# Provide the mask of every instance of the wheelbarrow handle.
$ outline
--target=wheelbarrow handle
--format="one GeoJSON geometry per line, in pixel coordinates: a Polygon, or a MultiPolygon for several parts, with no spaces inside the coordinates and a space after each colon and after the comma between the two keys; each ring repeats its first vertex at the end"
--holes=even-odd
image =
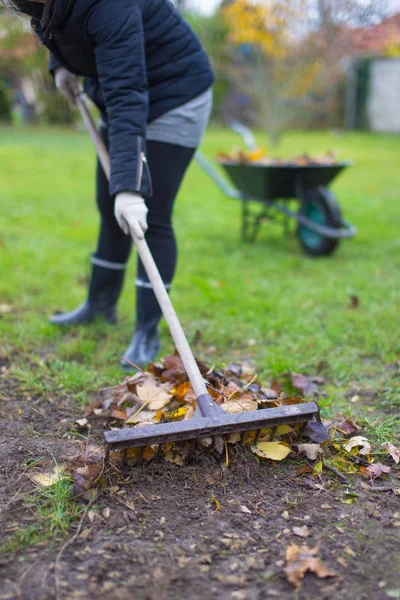
{"type": "MultiPolygon", "coordinates": [[[[145,239],[140,239],[131,233],[134,242],[155,294],[168,325],[181,359],[193,388],[196,398],[208,393],[204,381],[191,350],[185,334],[175,311],[152,255],[145,239]]],[[[76,104],[78,108],[94,144],[101,164],[108,180],[110,177],[110,163],[108,151],[97,130],[96,126],[88,109],[87,104],[82,91],[76,98],[76,104]]]]}
{"type": "Polygon", "coordinates": [[[229,124],[230,128],[235,132],[241,136],[248,149],[253,150],[257,150],[257,145],[254,137],[250,129],[238,121],[233,120],[229,124]]]}

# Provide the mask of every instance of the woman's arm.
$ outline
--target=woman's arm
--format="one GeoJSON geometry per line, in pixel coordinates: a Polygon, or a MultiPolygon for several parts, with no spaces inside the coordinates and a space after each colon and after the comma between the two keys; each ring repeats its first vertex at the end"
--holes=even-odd
{"type": "Polygon", "coordinates": [[[147,197],[151,192],[151,184],[145,156],[145,141],[148,111],[148,97],[143,28],[140,8],[135,0],[100,0],[94,6],[87,22],[87,29],[94,46],[98,77],[105,104],[109,131],[110,157],[111,165],[110,194],[114,195],[120,192],[137,192],[147,197]]]}

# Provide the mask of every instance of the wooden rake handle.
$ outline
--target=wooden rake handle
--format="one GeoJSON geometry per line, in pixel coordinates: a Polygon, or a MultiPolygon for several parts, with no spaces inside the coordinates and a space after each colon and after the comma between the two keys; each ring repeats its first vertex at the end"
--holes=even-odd
{"type": "MultiPolygon", "coordinates": [[[[207,394],[207,390],[202,376],[193,355],[186,337],[160,275],[147,243],[145,239],[139,239],[133,234],[131,234],[139,255],[159,304],[167,323],[184,366],[197,398],[203,394],[207,394]]],[[[107,178],[110,179],[110,164],[109,155],[104,143],[101,138],[88,108],[82,91],[76,98],[76,104],[79,110],[85,125],[91,137],[96,149],[99,159],[107,178]]]]}

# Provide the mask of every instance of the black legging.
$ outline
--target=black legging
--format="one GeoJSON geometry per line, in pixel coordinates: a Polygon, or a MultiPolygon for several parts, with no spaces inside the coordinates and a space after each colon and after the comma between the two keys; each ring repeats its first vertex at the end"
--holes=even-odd
{"type": "MultiPolygon", "coordinates": [[[[177,145],[155,141],[147,141],[147,157],[152,178],[153,196],[145,200],[148,207],[148,229],[146,235],[146,239],[163,280],[167,285],[172,281],[176,267],[177,251],[175,237],[172,225],[172,217],[174,201],[186,170],[196,150],[177,145]]],[[[131,238],[123,233],[114,216],[114,202],[110,199],[107,180],[101,167],[98,162],[96,179],[97,189],[97,203],[101,216],[100,231],[96,256],[104,260],[116,263],[125,263],[128,259],[132,245],[131,238]]],[[[138,279],[148,281],[143,265],[138,259],[138,279]]],[[[107,129],[102,127],[101,132],[103,140],[107,143],[107,129]]]]}

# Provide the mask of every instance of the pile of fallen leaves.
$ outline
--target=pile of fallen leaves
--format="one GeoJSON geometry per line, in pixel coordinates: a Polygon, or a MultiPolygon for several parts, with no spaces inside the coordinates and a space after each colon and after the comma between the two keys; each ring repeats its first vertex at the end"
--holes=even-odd
{"type": "Polygon", "coordinates": [[[273,158],[268,156],[264,148],[260,148],[248,150],[244,150],[241,148],[234,148],[230,154],[221,152],[217,154],[217,160],[222,163],[247,165],[252,164],[270,166],[315,166],[334,165],[337,161],[337,157],[335,151],[328,151],[324,156],[311,156],[307,153],[288,159],[273,158]]]}
{"type": "MultiPolygon", "coordinates": [[[[387,440],[375,448],[362,433],[362,428],[351,418],[339,418],[331,421],[323,420],[318,416],[305,424],[292,424],[224,436],[207,437],[197,440],[196,453],[213,452],[221,454],[227,466],[233,446],[240,443],[261,460],[281,461],[290,455],[303,459],[304,463],[297,473],[303,484],[318,489],[324,487],[323,474],[336,477],[344,484],[349,484],[348,476],[359,474],[367,481],[361,484],[368,489],[400,493],[400,491],[389,486],[377,488],[374,480],[387,476],[393,468],[400,466],[400,448],[387,440]]],[[[193,418],[196,406],[196,398],[179,355],[175,353],[164,357],[161,362],[149,365],[147,371],[139,370],[135,375],[127,377],[118,385],[100,390],[96,401],[87,406],[82,417],[76,421],[77,427],[90,430],[98,422],[106,430],[139,427],[193,418]]],[[[234,363],[222,368],[210,367],[200,361],[196,361],[212,399],[229,414],[298,404],[319,398],[324,380],[321,376],[311,377],[297,373],[286,373],[268,386],[262,386],[252,365],[234,363]],[[285,394],[284,389],[294,389],[299,395],[285,394]]],[[[40,486],[52,485],[61,473],[73,479],[75,496],[88,499],[88,492],[101,482],[105,465],[104,448],[96,448],[86,442],[61,470],[57,467],[50,473],[33,474],[32,479],[40,486]]],[[[163,446],[150,445],[143,449],[129,449],[124,459],[128,462],[147,461],[157,457],[182,466],[193,449],[189,441],[163,444],[163,446]]],[[[118,465],[122,456],[116,451],[111,457],[114,465],[118,465]]],[[[358,495],[354,493],[348,493],[345,503],[353,503],[358,495]]]]}
{"type": "MultiPolygon", "coordinates": [[[[348,475],[359,473],[366,479],[374,480],[391,472],[391,466],[379,461],[385,459],[400,464],[400,449],[389,442],[383,443],[379,449],[372,449],[367,439],[360,434],[362,428],[349,418],[323,422],[318,417],[306,424],[292,424],[252,431],[242,434],[235,432],[226,437],[202,438],[198,440],[198,450],[207,449],[225,455],[226,464],[229,464],[229,449],[239,441],[261,459],[281,461],[291,454],[306,459],[306,464],[298,471],[301,477],[319,477],[323,471],[334,475],[346,484],[348,475]]],[[[100,390],[96,401],[86,407],[83,417],[76,422],[81,427],[87,427],[100,420],[108,430],[151,425],[194,418],[196,399],[179,354],[166,355],[159,363],[150,364],[147,371],[139,370],[135,375],[127,377],[118,385],[100,390]]],[[[317,400],[321,393],[320,386],[325,383],[321,376],[310,377],[297,373],[284,373],[286,386],[282,382],[276,381],[264,387],[256,375],[254,367],[244,363],[232,363],[223,368],[209,367],[198,359],[197,363],[207,388],[215,403],[230,414],[298,404],[311,400],[317,400]],[[285,395],[284,387],[296,390],[297,395],[285,395]]],[[[125,457],[129,460],[150,460],[161,454],[169,462],[182,465],[188,456],[191,444],[187,442],[166,443],[162,449],[157,446],[147,446],[142,454],[139,449],[130,449],[125,457]]]]}
{"type": "MultiPolygon", "coordinates": [[[[175,353],[164,357],[160,363],[150,364],[147,371],[140,370],[133,376],[125,378],[119,385],[100,390],[98,400],[90,404],[84,411],[83,418],[78,420],[77,424],[83,427],[97,420],[102,420],[108,429],[136,427],[189,419],[193,418],[196,406],[196,398],[179,355],[175,353]]],[[[265,387],[259,382],[253,367],[247,364],[232,363],[221,369],[211,368],[201,361],[196,361],[203,377],[209,393],[217,405],[230,414],[303,403],[318,392],[317,377],[312,380],[298,374],[291,374],[292,386],[304,392],[304,396],[285,396],[279,383],[275,382],[269,387],[265,387]]],[[[199,439],[199,447],[211,448],[221,454],[225,452],[227,464],[229,460],[229,446],[240,441],[251,449],[253,453],[263,459],[282,460],[291,453],[291,448],[304,428],[304,424],[294,424],[248,432],[243,435],[237,432],[231,434],[225,439],[219,437],[199,439]]],[[[167,443],[162,451],[167,461],[182,465],[189,452],[190,442],[167,443]]],[[[316,441],[326,442],[331,438],[319,421],[308,425],[310,438],[316,441]]],[[[161,450],[156,446],[147,446],[142,458],[149,461],[161,450]]],[[[136,459],[140,451],[136,449],[128,450],[127,459],[136,459]]]]}

